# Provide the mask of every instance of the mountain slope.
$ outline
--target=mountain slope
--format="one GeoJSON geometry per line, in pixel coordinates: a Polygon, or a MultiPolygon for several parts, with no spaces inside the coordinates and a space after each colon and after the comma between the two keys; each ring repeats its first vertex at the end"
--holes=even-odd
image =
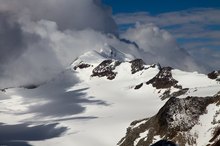
{"type": "Polygon", "coordinates": [[[217,142],[218,135],[213,135],[213,131],[217,130],[218,122],[218,108],[220,85],[216,79],[210,79],[207,75],[196,73],[185,72],[169,67],[162,67],[158,64],[147,65],[142,59],[138,59],[128,54],[121,52],[110,46],[107,45],[99,51],[90,51],[77,58],[65,71],[55,78],[45,84],[33,89],[14,88],[5,90],[2,94],[6,96],[1,109],[2,113],[0,119],[2,123],[6,123],[15,124],[25,122],[33,125],[58,123],[61,127],[68,127],[66,133],[55,139],[46,139],[43,141],[26,141],[33,145],[70,145],[85,146],[94,145],[99,146],[103,145],[107,146],[118,145],[124,146],[143,145],[149,145],[161,139],[165,139],[173,141],[179,144],[186,144],[188,141],[202,145],[208,144],[212,138],[211,144],[217,142]],[[125,136],[126,129],[130,122],[136,119],[144,119],[132,122],[125,136]],[[209,119],[208,124],[203,120],[207,118],[209,119]],[[185,139],[187,142],[183,142],[178,139],[185,139]],[[121,141],[119,139],[125,135],[121,141]],[[195,134],[197,136],[195,141],[195,134]]]}

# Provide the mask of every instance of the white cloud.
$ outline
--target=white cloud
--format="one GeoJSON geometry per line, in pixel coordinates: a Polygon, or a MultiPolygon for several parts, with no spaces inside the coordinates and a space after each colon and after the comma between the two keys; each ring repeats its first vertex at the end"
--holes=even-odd
{"type": "MultiPolygon", "coordinates": [[[[0,88],[12,86],[16,86],[30,84],[36,84],[52,78],[62,71],[72,63],[77,57],[81,55],[85,52],[92,50],[99,50],[104,47],[106,43],[111,45],[124,52],[134,54],[139,58],[140,58],[139,52],[136,47],[132,44],[128,44],[119,40],[118,38],[113,35],[101,33],[101,32],[92,29],[76,30],[68,30],[62,31],[58,29],[58,25],[55,22],[47,20],[33,21],[27,18],[22,17],[19,21],[18,26],[21,33],[19,33],[18,37],[24,38],[25,45],[21,47],[22,49],[15,47],[14,48],[18,54],[15,58],[11,56],[15,53],[11,52],[7,52],[8,50],[3,51],[9,60],[3,64],[0,65],[0,69],[2,70],[0,78],[0,88]]],[[[1,49],[5,46],[2,46],[1,48],[1,49]]]]}
{"type": "Polygon", "coordinates": [[[121,36],[132,41],[136,42],[139,46],[141,48],[142,48],[145,53],[141,54],[145,54],[147,53],[152,55],[144,56],[146,55],[142,56],[145,60],[146,61],[151,63],[156,62],[160,63],[164,66],[168,66],[169,65],[172,67],[190,71],[204,71],[204,68],[197,63],[188,53],[186,50],[179,48],[179,47],[173,36],[168,32],[162,29],[160,29],[156,26],[152,24],[147,24],[143,25],[139,24],[136,24],[135,28],[130,28],[121,36]]]}
{"type": "Polygon", "coordinates": [[[177,38],[202,38],[207,37],[218,40],[219,42],[219,37],[220,31],[213,29],[212,31],[212,26],[216,26],[220,27],[220,10],[216,9],[193,9],[191,10],[186,10],[174,12],[168,12],[153,16],[146,12],[131,13],[119,14],[114,17],[116,21],[119,25],[130,24],[134,24],[137,22],[143,23],[145,24],[149,23],[153,23],[160,27],[164,28],[168,30],[177,38]]]}
{"type": "Polygon", "coordinates": [[[29,21],[23,22],[22,26],[22,30],[25,35],[35,37],[34,41],[26,41],[26,49],[21,55],[16,58],[9,58],[12,60],[5,65],[1,66],[4,70],[1,77],[1,81],[5,83],[1,86],[15,86],[21,84],[26,84],[37,83],[42,82],[49,79],[62,71],[75,59],[80,55],[85,52],[93,49],[100,48],[104,45],[106,39],[105,35],[99,32],[95,31],[91,29],[84,30],[66,31],[62,31],[58,30],[56,23],[51,21],[46,20],[42,20],[37,22],[29,21]]]}
{"type": "MultiPolygon", "coordinates": [[[[114,17],[119,26],[128,25],[133,25],[137,22],[144,24],[153,23],[160,27],[165,29],[169,31],[177,40],[179,44],[189,52],[196,51],[198,55],[201,48],[207,48],[211,49],[220,47],[219,43],[220,41],[220,9],[204,8],[202,9],[193,9],[174,12],[169,12],[156,15],[152,15],[146,12],[131,13],[119,14],[114,17]]],[[[212,70],[220,68],[213,65],[212,61],[208,61],[206,63],[212,70]]],[[[204,58],[197,58],[203,54],[195,56],[195,53],[190,54],[199,61],[203,62],[204,58]]],[[[213,56],[210,54],[206,54],[207,61],[209,57],[211,58],[213,56]]],[[[216,55],[220,53],[216,51],[216,55]]],[[[219,59],[216,58],[215,62],[219,59]]]]}

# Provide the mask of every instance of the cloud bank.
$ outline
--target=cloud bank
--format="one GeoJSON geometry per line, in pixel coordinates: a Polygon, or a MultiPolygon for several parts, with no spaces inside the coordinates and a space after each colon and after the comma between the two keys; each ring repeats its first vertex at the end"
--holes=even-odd
{"type": "Polygon", "coordinates": [[[63,30],[68,29],[73,29],[82,30],[87,28],[91,28],[97,30],[108,33],[116,33],[117,27],[111,15],[111,11],[110,7],[102,4],[100,0],[64,0],[60,1],[54,0],[17,0],[1,0],[0,5],[1,3],[0,10],[6,11],[13,12],[20,15],[30,17],[32,21],[46,20],[53,21],[57,23],[59,29],[63,30]]]}
{"type": "Polygon", "coordinates": [[[30,84],[37,84],[49,79],[61,72],[77,57],[84,52],[101,46],[101,41],[104,35],[109,33],[116,34],[117,30],[116,25],[111,16],[111,9],[103,4],[98,0],[65,0],[61,1],[49,0],[41,0],[37,1],[33,0],[0,0],[0,7],[0,58],[1,63],[0,68],[0,88],[30,84]]]}
{"type": "MultiPolygon", "coordinates": [[[[111,15],[111,9],[107,6],[102,4],[100,0],[64,0],[60,1],[52,0],[1,0],[0,3],[0,57],[0,88],[32,84],[39,84],[54,77],[61,72],[75,59],[84,52],[95,49],[100,49],[104,47],[106,43],[123,52],[131,54],[138,58],[142,58],[149,64],[158,62],[165,66],[170,66],[181,69],[191,71],[204,71],[204,68],[197,63],[188,53],[186,50],[180,48],[170,33],[151,24],[145,25],[138,25],[134,28],[132,28],[122,34],[117,34],[117,27],[111,15]],[[120,37],[124,38],[127,40],[120,39],[120,37]]],[[[116,15],[116,21],[122,21],[127,17],[120,18],[116,15]]],[[[135,16],[135,19],[140,18],[135,16]]]]}
{"type": "Polygon", "coordinates": [[[137,23],[135,27],[136,28],[131,28],[126,31],[126,32],[122,34],[122,38],[123,37],[129,40],[136,42],[138,45],[142,50],[143,51],[142,56],[146,62],[151,63],[159,63],[163,66],[169,65],[169,66],[180,69],[191,71],[204,71],[205,69],[196,62],[185,49],[179,47],[176,41],[172,35],[168,32],[162,29],[160,29],[156,26],[152,24],[144,24],[144,25],[137,23]],[[150,55],[145,55],[148,54],[150,55]]]}
{"type": "Polygon", "coordinates": [[[219,51],[218,51],[220,44],[220,15],[220,10],[212,8],[203,8],[201,9],[193,9],[174,12],[163,13],[156,15],[151,15],[150,13],[144,12],[130,13],[118,14],[114,17],[116,21],[120,27],[126,30],[130,26],[134,26],[137,21],[143,24],[153,23],[161,28],[168,30],[177,40],[179,44],[189,52],[192,57],[210,67],[208,70],[215,70],[219,69],[218,57],[215,61],[212,54],[206,54],[206,56],[202,55],[208,52],[204,50],[213,50],[210,52],[214,52],[219,55],[219,51]]]}

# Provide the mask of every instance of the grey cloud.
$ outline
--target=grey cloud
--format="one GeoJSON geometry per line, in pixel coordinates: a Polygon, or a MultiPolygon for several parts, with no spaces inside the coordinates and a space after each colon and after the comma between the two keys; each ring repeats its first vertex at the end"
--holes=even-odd
{"type": "Polygon", "coordinates": [[[220,52],[219,50],[217,50],[207,47],[200,47],[202,48],[194,49],[190,51],[193,55],[195,59],[200,60],[204,63],[202,64],[207,64],[207,67],[209,64],[210,68],[209,66],[209,71],[207,73],[211,72],[213,70],[219,70],[220,68],[219,64],[220,52]],[[211,67],[210,65],[211,62],[211,67]],[[201,59],[202,57],[202,61],[201,59]]]}
{"type": "Polygon", "coordinates": [[[21,27],[19,23],[13,20],[13,15],[9,13],[1,13],[0,11],[0,61],[2,65],[10,60],[12,60],[18,58],[25,50],[25,45],[22,29],[21,31],[21,27]]]}
{"type": "Polygon", "coordinates": [[[111,16],[111,11],[110,7],[103,5],[100,0],[64,0],[60,1],[52,0],[1,0],[0,3],[0,69],[0,88],[32,84],[39,84],[54,77],[66,68],[73,60],[84,52],[95,48],[94,47],[100,46],[100,37],[105,36],[100,33],[117,33],[117,27],[111,16]]]}
{"type": "Polygon", "coordinates": [[[100,0],[64,0],[60,1],[50,0],[18,0],[20,1],[14,0],[1,0],[0,4],[4,4],[0,9],[11,11],[18,13],[21,15],[28,15],[32,20],[36,21],[44,19],[56,22],[61,30],[70,29],[76,29],[80,30],[90,28],[104,32],[111,33],[117,33],[117,27],[114,21],[111,16],[111,11],[110,7],[104,6],[100,0]]]}
{"type": "Polygon", "coordinates": [[[1,61],[0,68],[0,88],[4,88],[6,87],[23,85],[33,83],[39,83],[44,81],[49,77],[55,75],[61,71],[63,67],[60,64],[56,56],[45,41],[35,34],[27,33],[23,31],[22,26],[15,17],[17,17],[14,14],[5,12],[0,12],[0,63],[1,61]]]}

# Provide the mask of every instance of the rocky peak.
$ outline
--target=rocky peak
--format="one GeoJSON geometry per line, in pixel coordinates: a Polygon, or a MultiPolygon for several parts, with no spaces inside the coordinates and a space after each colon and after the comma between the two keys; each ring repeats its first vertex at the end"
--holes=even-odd
{"type": "Polygon", "coordinates": [[[120,65],[121,62],[112,60],[103,60],[105,61],[101,62],[98,66],[93,69],[92,74],[91,76],[93,77],[95,76],[102,77],[106,76],[108,80],[109,79],[110,80],[114,79],[117,73],[115,72],[114,71],[115,68],[120,65]]]}
{"type": "Polygon", "coordinates": [[[83,62],[82,60],[81,62],[73,67],[74,70],[77,70],[77,68],[82,69],[90,67],[91,65],[83,62]]]}
{"type": "Polygon", "coordinates": [[[100,55],[107,59],[117,60],[122,62],[123,61],[129,61],[134,59],[136,57],[131,56],[133,55],[127,54],[122,52],[110,45],[106,44],[105,44],[103,48],[101,48],[100,52],[99,50],[100,55]]]}
{"type": "Polygon", "coordinates": [[[210,73],[209,72],[208,76],[210,79],[214,79],[218,80],[219,79],[220,81],[220,71],[214,71],[210,73]]]}
{"type": "Polygon", "coordinates": [[[141,59],[137,59],[130,61],[131,65],[131,73],[133,74],[144,69],[144,65],[145,65],[144,61],[141,59]]]}
{"type": "Polygon", "coordinates": [[[145,83],[148,84],[152,84],[152,86],[158,89],[169,88],[173,86],[177,86],[178,81],[173,78],[172,75],[171,70],[173,69],[170,67],[164,67],[162,68],[161,68],[159,72],[155,77],[145,83]]]}
{"type": "Polygon", "coordinates": [[[152,145],[150,146],[177,146],[174,142],[165,140],[161,140],[152,145]]]}

